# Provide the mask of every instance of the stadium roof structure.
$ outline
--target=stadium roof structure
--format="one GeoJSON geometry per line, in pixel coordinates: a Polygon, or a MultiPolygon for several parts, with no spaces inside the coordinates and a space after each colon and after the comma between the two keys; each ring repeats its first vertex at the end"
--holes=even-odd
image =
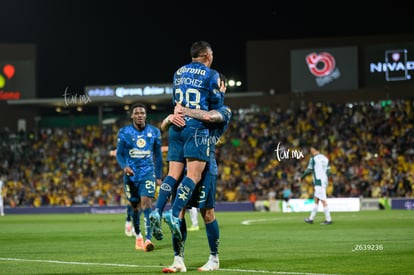
{"type": "MultiPolygon", "coordinates": [[[[139,101],[145,104],[158,104],[162,105],[167,104],[171,104],[171,95],[152,95],[150,96],[131,96],[119,97],[115,96],[99,97],[84,97],[76,100],[72,99],[65,100],[63,97],[57,98],[45,98],[31,99],[9,100],[8,99],[7,104],[12,106],[55,107],[63,107],[68,105],[79,106],[98,106],[121,105],[131,104],[139,101]]],[[[253,97],[257,98],[263,96],[265,92],[240,92],[236,93],[226,93],[226,99],[231,100],[232,105],[235,104],[240,100],[247,99],[253,97]]]]}
{"type": "MultiPolygon", "coordinates": [[[[27,116],[39,116],[44,117],[57,116],[88,115],[97,116],[101,122],[108,114],[117,115],[122,115],[129,110],[130,106],[137,102],[145,104],[151,113],[162,113],[171,112],[173,109],[171,93],[162,95],[140,96],[126,96],[120,97],[116,96],[94,97],[82,97],[74,99],[65,99],[64,97],[56,98],[45,98],[31,99],[9,100],[5,102],[9,113],[14,112],[16,117],[24,117],[23,112],[32,112],[27,116]]],[[[257,102],[261,100],[269,101],[263,92],[230,92],[226,94],[225,104],[229,106],[234,110],[250,108],[257,102]]]]}

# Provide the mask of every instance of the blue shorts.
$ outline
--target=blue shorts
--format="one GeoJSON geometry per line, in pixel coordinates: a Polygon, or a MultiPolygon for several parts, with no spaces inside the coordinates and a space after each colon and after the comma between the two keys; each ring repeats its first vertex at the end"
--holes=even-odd
{"type": "Polygon", "coordinates": [[[129,176],[125,175],[124,176],[124,190],[127,200],[131,202],[140,202],[140,198],[144,196],[151,197],[149,198],[154,198],[156,186],[156,181],[155,177],[153,178],[148,179],[135,182],[131,181],[129,176]]]}
{"type": "Polygon", "coordinates": [[[201,182],[197,184],[189,201],[187,205],[189,207],[196,207],[201,209],[204,208],[215,208],[216,186],[217,175],[214,175],[208,172],[203,175],[201,182]]]}
{"type": "Polygon", "coordinates": [[[192,127],[179,128],[174,126],[169,128],[168,149],[167,157],[167,161],[172,161],[185,162],[185,159],[188,158],[197,159],[203,161],[208,161],[209,159],[210,144],[209,131],[207,128],[200,129],[190,128],[192,127]]]}

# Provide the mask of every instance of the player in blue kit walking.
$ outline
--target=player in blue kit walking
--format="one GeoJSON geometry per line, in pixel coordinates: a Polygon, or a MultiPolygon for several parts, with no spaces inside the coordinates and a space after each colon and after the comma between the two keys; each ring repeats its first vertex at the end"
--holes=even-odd
{"type": "Polygon", "coordinates": [[[150,228],[150,223],[149,216],[151,212],[152,200],[154,198],[157,182],[161,183],[163,165],[161,147],[161,133],[160,129],[150,124],[146,123],[147,114],[146,107],[141,104],[134,104],[131,108],[131,114],[132,124],[126,126],[120,129],[118,133],[116,155],[117,161],[124,173],[124,187],[125,195],[132,207],[132,217],[136,238],[136,250],[152,251],[155,247],[151,241],[152,235],[150,228]],[[140,213],[144,213],[145,231],[145,243],[140,228],[140,213]]]}

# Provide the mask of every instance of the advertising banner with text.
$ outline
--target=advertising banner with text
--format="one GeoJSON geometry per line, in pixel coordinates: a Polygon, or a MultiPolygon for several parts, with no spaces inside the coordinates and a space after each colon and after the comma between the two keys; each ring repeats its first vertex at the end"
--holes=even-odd
{"type": "MultiPolygon", "coordinates": [[[[327,201],[329,208],[331,212],[355,212],[360,211],[360,198],[328,198],[327,201]]],[[[282,211],[285,212],[309,212],[313,210],[314,204],[314,199],[291,199],[287,202],[283,200],[282,211]]],[[[319,205],[318,212],[323,212],[323,207],[321,203],[319,205]]]]}
{"type": "Polygon", "coordinates": [[[368,45],[362,48],[362,79],[361,83],[363,87],[370,87],[390,85],[401,84],[414,84],[413,76],[414,72],[414,42],[412,43],[380,44],[368,45]]]}
{"type": "Polygon", "coordinates": [[[337,48],[324,48],[310,49],[292,50],[290,53],[291,63],[291,90],[294,92],[320,91],[354,90],[358,89],[358,54],[357,47],[339,47],[337,48]]]}
{"type": "Polygon", "coordinates": [[[34,45],[28,44],[0,44],[0,100],[8,100],[31,99],[36,98],[35,58],[36,54],[34,45]]]}

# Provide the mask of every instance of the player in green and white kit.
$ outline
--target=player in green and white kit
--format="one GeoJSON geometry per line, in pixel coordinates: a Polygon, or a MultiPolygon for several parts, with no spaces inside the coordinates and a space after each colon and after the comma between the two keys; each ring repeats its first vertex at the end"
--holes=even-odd
{"type": "Polygon", "coordinates": [[[303,179],[308,175],[312,173],[313,178],[314,192],[314,206],[310,214],[309,218],[304,219],[306,223],[312,224],[318,210],[319,201],[321,201],[323,206],[325,217],[325,221],[321,224],[332,224],[332,220],[326,199],[327,199],[326,190],[328,183],[328,177],[330,173],[330,169],[329,160],[326,156],[320,153],[317,148],[311,147],[310,151],[312,155],[310,159],[307,167],[305,171],[299,180],[303,179]]]}

